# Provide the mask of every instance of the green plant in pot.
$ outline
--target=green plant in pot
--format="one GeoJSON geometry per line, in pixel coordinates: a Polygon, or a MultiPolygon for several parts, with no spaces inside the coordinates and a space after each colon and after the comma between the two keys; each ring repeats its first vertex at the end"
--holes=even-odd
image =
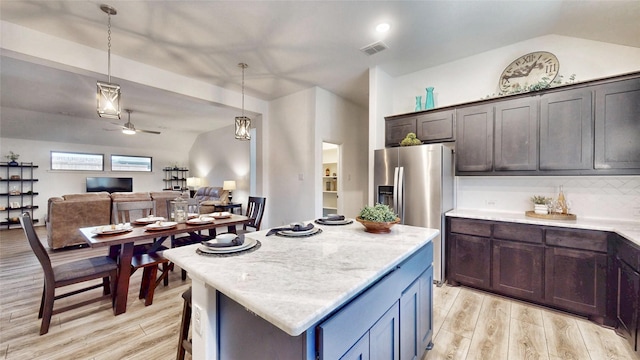
{"type": "Polygon", "coordinates": [[[408,146],[421,145],[422,141],[418,139],[415,133],[411,132],[406,135],[406,137],[400,142],[400,146],[408,146]]]}
{"type": "Polygon", "coordinates": [[[548,214],[548,210],[547,203],[553,199],[538,195],[535,195],[531,197],[531,201],[533,202],[534,206],[534,212],[537,214],[542,214],[540,215],[548,214]]]}
{"type": "Polygon", "coordinates": [[[388,205],[380,204],[379,203],[374,206],[366,206],[360,211],[359,216],[355,219],[365,227],[365,231],[372,233],[389,233],[392,226],[400,222],[400,218],[398,216],[388,205]]]}
{"type": "Polygon", "coordinates": [[[15,161],[19,158],[20,155],[13,152],[14,151],[9,151],[9,155],[4,156],[11,161],[8,164],[8,165],[13,166],[17,166],[19,162],[15,161]]]}

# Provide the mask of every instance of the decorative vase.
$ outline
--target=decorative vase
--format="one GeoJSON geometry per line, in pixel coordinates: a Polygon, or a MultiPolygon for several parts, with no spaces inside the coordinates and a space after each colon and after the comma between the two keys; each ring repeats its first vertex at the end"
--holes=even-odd
{"type": "Polygon", "coordinates": [[[13,160],[9,162],[8,165],[11,166],[17,166],[19,165],[17,161],[13,160]]]}
{"type": "Polygon", "coordinates": [[[434,101],[433,92],[434,88],[432,87],[427,87],[426,90],[426,94],[425,109],[432,109],[436,106],[434,106],[434,101]]]}
{"type": "Polygon", "coordinates": [[[421,106],[422,96],[416,96],[416,98],[415,111],[419,111],[422,110],[422,104],[421,106]]]}

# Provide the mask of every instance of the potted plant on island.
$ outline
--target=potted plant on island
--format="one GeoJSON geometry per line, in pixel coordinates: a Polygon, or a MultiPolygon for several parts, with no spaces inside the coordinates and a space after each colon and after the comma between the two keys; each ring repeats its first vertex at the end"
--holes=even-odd
{"type": "Polygon", "coordinates": [[[534,213],[539,214],[548,214],[548,208],[547,203],[550,199],[544,196],[535,195],[531,197],[531,201],[533,202],[534,206],[534,213]]]}
{"type": "Polygon", "coordinates": [[[16,161],[19,157],[20,156],[19,154],[15,154],[13,151],[9,151],[9,155],[4,156],[11,161],[7,164],[10,166],[18,166],[18,162],[16,161]]]}
{"type": "Polygon", "coordinates": [[[365,232],[376,233],[389,233],[392,226],[400,222],[400,218],[398,216],[388,205],[380,204],[379,203],[374,206],[366,206],[361,210],[359,216],[355,219],[365,227],[365,232]]]}

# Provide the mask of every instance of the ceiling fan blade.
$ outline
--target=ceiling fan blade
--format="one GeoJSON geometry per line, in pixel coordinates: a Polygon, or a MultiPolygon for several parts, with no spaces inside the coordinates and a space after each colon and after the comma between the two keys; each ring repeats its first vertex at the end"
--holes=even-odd
{"type": "Polygon", "coordinates": [[[136,129],[135,130],[136,132],[140,132],[154,134],[161,134],[161,132],[148,130],[136,129]]]}

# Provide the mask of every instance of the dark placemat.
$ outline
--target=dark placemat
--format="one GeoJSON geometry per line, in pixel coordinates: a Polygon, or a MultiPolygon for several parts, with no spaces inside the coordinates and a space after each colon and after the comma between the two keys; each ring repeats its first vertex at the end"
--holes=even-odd
{"type": "Polygon", "coordinates": [[[281,234],[280,232],[276,233],[277,236],[291,238],[300,238],[309,237],[322,233],[322,229],[318,228],[314,228],[318,230],[316,232],[304,235],[293,235],[281,234]]]}
{"type": "Polygon", "coordinates": [[[258,240],[256,240],[256,245],[248,249],[230,253],[209,253],[201,251],[198,247],[196,250],[196,253],[203,256],[216,257],[230,257],[242,255],[247,254],[253,252],[257,250],[261,247],[261,242],[258,240]]]}
{"type": "Polygon", "coordinates": [[[353,220],[351,219],[343,223],[327,223],[323,222],[319,219],[316,219],[314,222],[320,225],[333,226],[341,226],[351,224],[353,223],[353,220]]]}

